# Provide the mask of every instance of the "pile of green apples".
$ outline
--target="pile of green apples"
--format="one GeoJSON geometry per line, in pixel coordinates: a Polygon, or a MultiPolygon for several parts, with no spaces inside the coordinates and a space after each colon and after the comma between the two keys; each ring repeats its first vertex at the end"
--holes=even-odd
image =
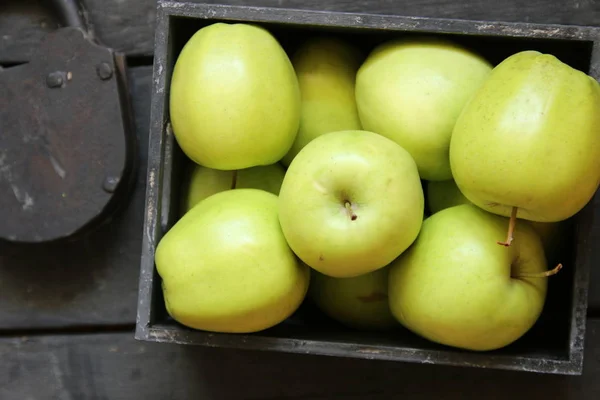
{"type": "Polygon", "coordinates": [[[175,63],[169,94],[170,122],[176,139],[192,167],[182,178],[180,217],[156,247],[155,260],[168,313],[181,325],[210,332],[251,333],[274,327],[289,318],[307,300],[325,314],[355,331],[405,329],[431,341],[456,348],[483,351],[498,349],[519,340],[537,321],[547,300],[548,281],[562,266],[575,267],[561,258],[560,247],[569,241],[568,221],[591,200],[600,183],[600,88],[597,80],[550,55],[527,49],[510,55],[495,66],[475,51],[446,38],[409,36],[387,40],[364,52],[349,40],[328,36],[307,37],[289,54],[270,30],[250,23],[216,23],[200,28],[184,46],[175,63]]]}

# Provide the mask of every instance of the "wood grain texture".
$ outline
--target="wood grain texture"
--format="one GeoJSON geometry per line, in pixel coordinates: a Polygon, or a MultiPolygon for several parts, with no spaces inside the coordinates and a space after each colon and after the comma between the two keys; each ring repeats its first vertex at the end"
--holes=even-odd
{"type": "MultiPolygon", "coordinates": [[[[155,8],[155,0],[84,0],[90,22],[95,33],[102,44],[131,55],[150,55],[153,51],[155,8]]],[[[45,33],[58,27],[56,16],[39,0],[3,0],[0,4],[0,63],[18,63],[30,60],[34,53],[37,44],[42,38],[45,33]]]]}
{"type": "Polygon", "coordinates": [[[489,399],[600,399],[600,381],[596,378],[600,372],[600,320],[592,320],[586,345],[584,374],[580,377],[570,377],[466,368],[451,368],[435,366],[249,351],[236,351],[133,341],[132,333],[14,338],[0,339],[0,396],[3,400],[44,399],[120,400],[131,399],[157,400],[202,399],[206,400],[285,399],[310,400],[333,399],[360,400],[409,399],[414,400],[482,398],[489,399]]]}
{"type": "MultiPolygon", "coordinates": [[[[587,25],[596,25],[600,23],[600,2],[593,0],[565,0],[558,1],[536,0],[508,0],[504,1],[490,0],[449,1],[445,0],[376,0],[370,1],[358,0],[206,0],[203,3],[212,3],[280,7],[315,10],[356,12],[449,18],[458,18],[494,21],[509,21],[587,25]]],[[[91,21],[98,36],[104,44],[131,55],[151,55],[153,51],[155,11],[156,0],[85,0],[91,21]]],[[[56,25],[51,15],[41,6],[40,0],[3,0],[0,6],[0,63],[24,61],[30,59],[32,50],[44,33],[56,25]]]]}
{"type": "Polygon", "coordinates": [[[26,61],[30,59],[37,43],[40,41],[44,34],[57,26],[56,22],[44,7],[34,0],[27,0],[17,1],[5,0],[0,3],[0,64],[26,61]]]}
{"type": "Polygon", "coordinates": [[[42,248],[26,246],[22,247],[4,243],[0,243],[0,329],[60,328],[69,326],[113,324],[131,324],[135,323],[143,215],[143,206],[145,198],[151,67],[138,67],[129,70],[130,89],[135,99],[134,105],[135,119],[139,142],[140,162],[135,188],[126,210],[106,226],[85,240],[65,245],[42,248]]]}

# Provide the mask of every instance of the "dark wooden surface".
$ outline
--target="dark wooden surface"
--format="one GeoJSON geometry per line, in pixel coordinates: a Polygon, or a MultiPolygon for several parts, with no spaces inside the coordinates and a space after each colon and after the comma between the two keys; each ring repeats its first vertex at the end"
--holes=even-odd
{"type": "Polygon", "coordinates": [[[88,335],[0,338],[0,399],[141,399],[145,400],[232,399],[323,400],[328,399],[361,400],[408,399],[412,400],[505,399],[517,400],[548,399],[600,399],[600,384],[596,368],[600,360],[600,322],[595,321],[590,325],[584,375],[572,377],[465,368],[450,368],[428,365],[419,365],[249,351],[240,351],[139,342],[133,340],[130,333],[88,335]]]}
{"type": "MultiPolygon", "coordinates": [[[[535,376],[531,374],[399,364],[293,355],[183,347],[134,341],[132,328],[135,318],[146,164],[143,158],[134,195],[124,213],[90,240],[59,248],[31,251],[0,245],[0,399],[188,399],[377,399],[400,398],[420,399],[455,398],[511,398],[594,399],[600,397],[600,386],[595,376],[600,373],[600,268],[593,269],[584,373],[582,377],[535,376]]],[[[600,0],[526,1],[469,0],[464,2],[446,0],[377,0],[373,1],[311,0],[226,0],[205,2],[440,17],[587,25],[600,25],[600,0]]],[[[131,89],[134,100],[137,131],[142,155],[146,150],[149,109],[155,0],[85,0],[95,31],[103,42],[129,54],[131,89]]],[[[1,0],[0,5],[0,66],[29,60],[35,43],[56,24],[40,0],[1,0]]]]}

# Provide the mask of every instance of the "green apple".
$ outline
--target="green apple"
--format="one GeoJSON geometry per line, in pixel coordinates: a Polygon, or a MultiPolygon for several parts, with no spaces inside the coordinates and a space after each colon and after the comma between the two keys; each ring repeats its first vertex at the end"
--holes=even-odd
{"type": "Polygon", "coordinates": [[[161,278],[165,304],[168,313],[178,322],[191,328],[215,332],[246,333],[264,330],[285,320],[298,308],[307,293],[310,277],[310,268],[301,264],[287,244],[280,227],[277,214],[278,196],[259,189],[238,189],[220,192],[206,198],[181,218],[165,235],[158,244],[155,255],[156,269],[161,278]]]}
{"type": "Polygon", "coordinates": [[[497,246],[496,241],[504,236],[507,218],[489,213],[471,204],[464,204],[445,209],[434,214],[424,222],[418,238],[411,247],[390,265],[388,292],[391,312],[402,325],[422,337],[441,344],[469,350],[482,351],[497,349],[511,344],[528,331],[538,319],[545,303],[547,288],[547,274],[546,261],[540,238],[529,224],[520,224],[515,232],[516,240],[512,247],[497,246]]]}
{"type": "Polygon", "coordinates": [[[310,297],[320,310],[331,318],[351,328],[363,330],[385,330],[399,325],[391,313],[388,302],[388,268],[384,267],[369,273],[349,278],[335,278],[322,274],[317,271],[312,271],[309,292],[310,297]]]}
{"type": "Polygon", "coordinates": [[[415,159],[421,178],[428,180],[446,180],[452,177],[448,153],[452,129],[464,105],[489,76],[493,65],[471,50],[447,40],[420,37],[390,40],[376,47],[369,55],[357,73],[355,95],[362,128],[385,136],[395,141],[407,150],[415,159]]]}
{"type": "Polygon", "coordinates": [[[204,199],[213,194],[226,190],[244,188],[252,188],[261,189],[269,192],[278,195],[285,174],[285,170],[282,165],[277,163],[265,166],[258,166],[235,171],[218,170],[198,165],[194,163],[191,168],[183,186],[183,196],[182,213],[186,213],[194,206],[204,199]]]}
{"type": "Polygon", "coordinates": [[[451,138],[450,159],[454,178],[462,193],[473,203],[485,210],[503,216],[511,216],[539,222],[554,222],[564,220],[574,215],[586,205],[596,191],[600,180],[600,112],[600,85],[591,77],[562,62],[554,56],[533,51],[522,51],[507,58],[495,67],[490,77],[466,106],[458,119],[451,138]]]}
{"type": "Polygon", "coordinates": [[[225,170],[242,169],[260,165],[269,165],[277,162],[290,150],[298,131],[300,116],[300,91],[294,69],[286,53],[274,36],[265,29],[254,25],[239,23],[230,24],[218,22],[200,29],[187,42],[176,60],[170,86],[170,118],[175,138],[185,154],[196,163],[211,168],[225,170]]]}
{"type": "Polygon", "coordinates": [[[430,212],[433,214],[443,209],[462,204],[469,204],[471,203],[462,193],[452,178],[444,181],[427,181],[426,186],[426,194],[427,204],[430,212]]]}
{"type": "Polygon", "coordinates": [[[305,146],[294,159],[287,170],[279,195],[279,217],[283,232],[290,246],[299,258],[316,270],[331,277],[353,277],[384,267],[404,251],[416,238],[420,229],[424,212],[424,196],[416,165],[409,153],[391,140],[372,132],[358,130],[332,132],[319,136],[305,146]]]}
{"type": "Polygon", "coordinates": [[[356,73],[362,60],[362,55],[356,47],[340,39],[332,37],[315,37],[304,42],[291,59],[298,78],[302,98],[299,130],[294,143],[290,150],[282,160],[283,165],[288,166],[299,151],[309,142],[316,137],[322,134],[335,131],[361,129],[355,98],[355,81],[356,73]]]}
{"type": "MultiPolygon", "coordinates": [[[[529,223],[541,238],[547,259],[553,262],[558,260],[565,249],[565,240],[568,236],[568,227],[564,221],[558,222],[538,222],[523,220],[517,223],[529,223]]],[[[472,204],[462,193],[456,184],[454,180],[428,182],[426,191],[427,193],[427,200],[431,213],[436,213],[444,209],[458,205],[465,204],[472,204]]]]}

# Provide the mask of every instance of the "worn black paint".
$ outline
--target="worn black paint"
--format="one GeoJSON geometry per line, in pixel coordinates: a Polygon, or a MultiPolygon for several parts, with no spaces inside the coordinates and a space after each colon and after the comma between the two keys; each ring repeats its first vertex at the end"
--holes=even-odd
{"type": "Polygon", "coordinates": [[[0,90],[3,94],[0,104],[0,168],[0,217],[4,221],[0,226],[0,240],[22,243],[36,243],[70,239],[96,228],[114,213],[129,194],[133,182],[137,156],[130,101],[125,78],[124,56],[102,46],[95,40],[81,2],[74,0],[53,0],[47,3],[64,27],[45,36],[31,62],[8,69],[0,74],[0,90]],[[102,83],[111,79],[115,70],[119,78],[111,82],[102,83]],[[45,85],[37,77],[46,75],[45,85]]]}
{"type": "Polygon", "coordinates": [[[96,45],[88,40],[80,29],[68,27],[48,34],[34,60],[26,64],[6,69],[0,73],[0,132],[1,165],[0,184],[0,239],[25,243],[38,243],[70,238],[94,228],[109,217],[129,193],[135,166],[135,145],[127,89],[120,79],[111,81],[99,78],[95,66],[102,63],[112,70],[109,64],[114,65],[120,75],[124,74],[123,65],[110,50],[96,45]],[[123,183],[110,192],[103,190],[103,181],[108,175],[123,183]]]}
{"type": "Polygon", "coordinates": [[[585,335],[588,283],[591,264],[598,259],[598,252],[592,244],[598,238],[597,199],[590,203],[576,219],[574,261],[562,282],[568,282],[547,302],[563,310],[554,317],[553,309],[544,313],[537,326],[524,339],[501,351],[486,353],[465,352],[434,345],[400,330],[392,337],[353,333],[330,326],[311,315],[307,305],[282,325],[260,333],[248,335],[216,334],[186,329],[167,318],[153,258],[157,243],[174,221],[172,204],[176,204],[178,167],[183,159],[169,128],[168,113],[169,81],[175,59],[185,40],[201,26],[217,21],[245,21],[263,24],[274,32],[289,51],[309,32],[330,32],[347,37],[369,49],[375,44],[395,34],[443,34],[474,47],[496,62],[516,51],[532,47],[559,54],[564,61],[599,78],[600,52],[596,43],[600,30],[590,27],[507,23],[341,13],[312,12],[253,7],[215,6],[177,2],[159,2],[157,19],[148,177],[136,337],[143,340],[198,345],[387,360],[563,374],[580,374],[583,363],[583,344],[585,335]]]}

